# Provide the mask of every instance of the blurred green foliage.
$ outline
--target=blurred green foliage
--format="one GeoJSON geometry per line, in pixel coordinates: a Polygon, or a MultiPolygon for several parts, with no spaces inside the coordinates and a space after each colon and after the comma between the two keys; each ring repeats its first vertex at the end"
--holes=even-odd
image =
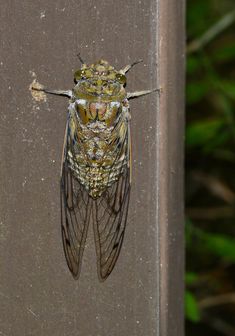
{"type": "Polygon", "coordinates": [[[186,291],[185,296],[186,315],[186,319],[187,318],[193,322],[197,322],[200,321],[200,312],[195,295],[190,292],[191,291],[186,291]]]}
{"type": "Polygon", "coordinates": [[[229,300],[229,294],[227,302],[220,299],[229,293],[235,294],[235,150],[235,0],[187,0],[187,43],[188,47],[187,64],[186,111],[186,265],[186,293],[185,298],[186,320],[186,335],[193,335],[210,336],[235,335],[235,302],[229,300]],[[222,19],[231,21],[219,33],[215,31],[222,19]],[[212,32],[210,40],[203,46],[199,47],[204,35],[208,31],[212,32]]]}

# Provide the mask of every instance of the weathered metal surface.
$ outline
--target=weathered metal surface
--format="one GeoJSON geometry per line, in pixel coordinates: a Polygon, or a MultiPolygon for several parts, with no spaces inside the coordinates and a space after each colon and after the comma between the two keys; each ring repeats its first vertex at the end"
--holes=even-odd
{"type": "Polygon", "coordinates": [[[184,69],[184,61],[185,35],[184,26],[185,18],[184,1],[165,0],[160,1],[159,12],[159,36],[159,57],[160,61],[159,76],[159,81],[164,90],[160,100],[157,124],[158,133],[157,131],[158,142],[157,146],[158,160],[158,166],[156,179],[159,197],[158,198],[158,213],[160,253],[160,260],[161,264],[160,271],[160,336],[167,335],[173,336],[180,335],[184,335],[184,326],[182,321],[184,314],[184,282],[183,278],[184,270],[184,217],[183,186],[183,151],[184,145],[183,141],[184,127],[184,84],[185,80],[184,69]]]}
{"type": "Polygon", "coordinates": [[[1,42],[0,69],[1,73],[0,178],[1,183],[0,206],[0,335],[73,336],[107,335],[160,336],[182,335],[182,300],[183,278],[182,209],[183,69],[183,20],[182,3],[171,0],[153,1],[71,1],[63,0],[56,2],[26,0],[1,3],[0,15],[1,29],[1,42]],[[59,186],[60,163],[67,109],[67,101],[59,97],[38,97],[39,102],[32,99],[29,88],[34,79],[51,88],[71,88],[73,73],[78,66],[77,55],[78,51],[89,64],[103,57],[119,68],[140,58],[145,61],[128,74],[128,92],[161,86],[163,91],[159,100],[157,93],[131,102],[133,159],[133,170],[131,198],[127,229],[122,251],[114,271],[104,284],[98,282],[96,272],[96,259],[92,231],[88,231],[88,242],[84,253],[83,268],[79,281],[74,280],[67,268],[61,244],[59,186]]]}

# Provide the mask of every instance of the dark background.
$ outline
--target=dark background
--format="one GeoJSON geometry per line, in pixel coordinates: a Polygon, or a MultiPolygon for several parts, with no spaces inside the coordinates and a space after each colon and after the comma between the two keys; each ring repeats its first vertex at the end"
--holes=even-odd
{"type": "Polygon", "coordinates": [[[187,0],[187,44],[188,48],[187,69],[187,88],[186,115],[187,119],[186,140],[186,231],[187,263],[186,283],[187,287],[186,298],[186,334],[191,336],[200,334],[202,336],[235,336],[235,236],[235,99],[235,10],[234,1],[202,0],[187,0]]]}

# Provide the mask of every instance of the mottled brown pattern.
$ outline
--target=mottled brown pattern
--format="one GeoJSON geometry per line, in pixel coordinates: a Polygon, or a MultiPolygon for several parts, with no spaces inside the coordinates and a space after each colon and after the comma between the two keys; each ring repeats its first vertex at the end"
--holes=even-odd
{"type": "Polygon", "coordinates": [[[101,196],[103,192],[117,180],[123,171],[124,167],[129,164],[129,150],[128,139],[129,117],[129,105],[123,85],[125,82],[124,75],[117,71],[104,60],[100,61],[90,66],[83,65],[81,70],[76,71],[75,76],[76,84],[69,108],[69,115],[68,128],[70,133],[71,139],[68,145],[68,158],[69,166],[78,180],[84,187],[93,199],[101,196]],[[86,99],[80,98],[81,95],[85,95],[86,99]],[[112,101],[108,102],[106,101],[112,97],[112,101]],[[118,100],[123,97],[122,101],[118,100]]]}
{"type": "Polygon", "coordinates": [[[78,278],[80,271],[89,222],[92,218],[94,231],[96,248],[98,273],[100,281],[104,281],[114,268],[121,249],[126,225],[130,191],[130,155],[129,106],[124,87],[123,88],[125,75],[115,70],[106,61],[102,60],[90,66],[83,65],[81,70],[76,71],[75,76],[76,85],[72,92],[69,107],[69,114],[67,123],[61,181],[62,236],[65,254],[68,266],[74,277],[78,278]]]}
{"type": "Polygon", "coordinates": [[[75,87],[71,90],[49,90],[43,87],[32,87],[32,90],[41,91],[53,94],[66,96],[70,98],[64,144],[61,175],[61,222],[64,251],[69,268],[75,279],[79,277],[83,253],[90,220],[92,219],[95,238],[98,272],[100,281],[105,280],[113,270],[120,252],[124,236],[128,211],[131,178],[130,163],[130,116],[128,99],[145,95],[157,90],[148,90],[126,93],[125,89],[126,79],[125,73],[140,61],[135,62],[118,71],[109,65],[107,61],[101,60],[90,66],[83,64],[81,69],[76,71],[74,75],[75,87]]]}

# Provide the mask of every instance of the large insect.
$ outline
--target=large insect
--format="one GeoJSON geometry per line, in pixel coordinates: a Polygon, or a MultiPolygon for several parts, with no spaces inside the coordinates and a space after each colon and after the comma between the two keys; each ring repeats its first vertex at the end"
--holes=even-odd
{"type": "Polygon", "coordinates": [[[125,92],[126,77],[125,75],[129,69],[140,61],[135,62],[118,71],[105,60],[101,60],[89,66],[85,64],[79,56],[82,66],[74,75],[74,80],[76,84],[72,90],[49,90],[43,87],[38,88],[34,87],[32,89],[51,94],[67,96],[69,99],[68,115],[64,140],[61,169],[61,224],[64,252],[69,269],[76,280],[79,276],[89,223],[93,221],[93,226],[97,258],[98,274],[100,281],[104,281],[111,273],[117,261],[123,241],[127,218],[131,181],[131,153],[129,99],[145,95],[157,90],[148,90],[129,93],[125,92]]]}

